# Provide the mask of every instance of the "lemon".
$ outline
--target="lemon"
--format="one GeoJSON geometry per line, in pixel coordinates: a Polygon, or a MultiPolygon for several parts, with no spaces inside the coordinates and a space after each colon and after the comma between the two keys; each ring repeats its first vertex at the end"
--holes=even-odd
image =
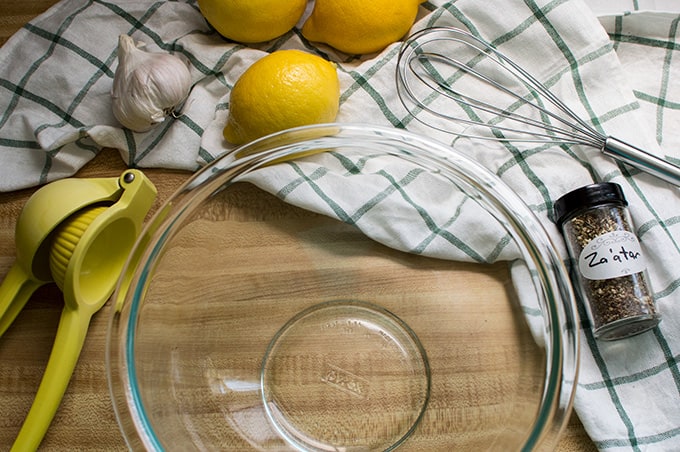
{"type": "Polygon", "coordinates": [[[390,44],[399,40],[407,33],[414,22],[418,11],[418,5],[426,0],[316,0],[311,14],[303,25],[302,33],[305,38],[311,41],[325,43],[343,52],[351,54],[365,54],[380,51],[390,44]]]}
{"type": "Polygon", "coordinates": [[[198,0],[199,9],[205,18],[222,36],[235,41],[246,43],[254,43],[268,41],[284,34],[293,28],[303,15],[308,0],[198,0]]]}
{"type": "Polygon", "coordinates": [[[230,94],[228,119],[223,132],[226,140],[234,144],[242,144],[271,133],[293,127],[334,121],[339,107],[339,82],[336,68],[334,64],[318,56],[299,50],[280,50],[267,55],[253,64],[239,77],[230,94]]]}

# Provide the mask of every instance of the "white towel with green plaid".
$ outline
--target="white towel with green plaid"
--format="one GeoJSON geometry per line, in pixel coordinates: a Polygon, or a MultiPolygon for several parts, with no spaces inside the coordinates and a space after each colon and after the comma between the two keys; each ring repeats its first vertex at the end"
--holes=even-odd
{"type": "MultiPolygon", "coordinates": [[[[72,175],[103,147],[116,147],[129,166],[195,169],[228,151],[221,134],[229,107],[229,90],[242,72],[255,60],[278,48],[302,48],[338,62],[342,94],[338,121],[400,127],[451,141],[412,120],[401,105],[395,92],[394,73],[398,43],[378,54],[360,58],[348,57],[323,46],[314,48],[295,31],[270,43],[248,48],[225,41],[210,31],[193,1],[115,0],[65,0],[21,29],[0,51],[0,191],[9,191],[72,175]],[[194,87],[181,115],[142,135],[120,129],[111,113],[109,93],[116,64],[117,37],[127,32],[151,49],[177,52],[190,60],[194,87]]],[[[615,181],[622,185],[630,203],[637,231],[650,260],[649,269],[657,303],[664,320],[658,329],[624,341],[598,344],[585,323],[582,329],[581,374],[574,407],[597,447],[607,451],[680,450],[680,199],[678,189],[600,155],[597,150],[575,146],[570,148],[514,149],[498,144],[464,146],[460,147],[499,176],[516,191],[540,217],[558,245],[563,241],[551,221],[553,201],[569,190],[597,181],[615,181]]],[[[680,49],[678,12],[639,12],[652,7],[672,8],[676,1],[630,0],[592,2],[594,10],[610,14],[598,17],[580,0],[505,0],[502,4],[470,0],[447,2],[431,0],[423,4],[415,29],[442,24],[464,27],[492,42],[544,82],[600,129],[680,164],[680,49]]],[[[352,222],[374,238],[399,249],[453,259],[476,260],[512,259],[510,255],[485,243],[459,243],[443,202],[428,202],[417,174],[403,172],[404,168],[387,161],[344,161],[327,154],[273,169],[259,184],[290,202],[352,222]],[[382,202],[368,206],[360,200],[396,184],[387,210],[382,202]],[[386,212],[405,221],[382,221],[386,212]],[[417,207],[411,200],[423,199],[417,207]]]]}

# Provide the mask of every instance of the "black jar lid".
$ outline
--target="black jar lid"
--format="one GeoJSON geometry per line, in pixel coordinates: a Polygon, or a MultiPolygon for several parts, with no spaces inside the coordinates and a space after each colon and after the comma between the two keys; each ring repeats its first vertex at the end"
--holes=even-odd
{"type": "Polygon", "coordinates": [[[617,204],[627,206],[628,204],[626,200],[621,186],[615,183],[607,182],[605,183],[598,183],[585,186],[572,191],[564,195],[557,200],[554,205],[554,211],[557,224],[560,228],[563,222],[567,220],[573,213],[581,209],[606,204],[617,204]]]}

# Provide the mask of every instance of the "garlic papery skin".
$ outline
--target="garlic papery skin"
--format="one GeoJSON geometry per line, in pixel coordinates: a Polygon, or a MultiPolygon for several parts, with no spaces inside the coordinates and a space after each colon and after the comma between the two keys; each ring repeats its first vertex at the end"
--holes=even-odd
{"type": "Polygon", "coordinates": [[[120,35],[118,46],[118,66],[114,74],[113,85],[111,93],[113,113],[117,120],[125,127],[135,132],[145,132],[162,122],[188,97],[192,85],[191,77],[187,64],[179,58],[168,53],[152,53],[139,48],[129,35],[120,35]]]}

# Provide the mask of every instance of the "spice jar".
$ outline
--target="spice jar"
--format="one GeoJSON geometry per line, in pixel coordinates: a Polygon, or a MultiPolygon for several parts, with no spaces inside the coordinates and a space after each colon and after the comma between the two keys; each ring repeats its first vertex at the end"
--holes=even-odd
{"type": "Polygon", "coordinates": [[[574,284],[583,301],[596,338],[604,340],[614,340],[641,333],[656,326],[660,320],[649,284],[645,260],[637,237],[634,231],[627,203],[621,187],[614,183],[597,183],[580,188],[564,195],[555,202],[554,208],[557,224],[564,236],[568,251],[574,263],[572,275],[574,284]]]}

